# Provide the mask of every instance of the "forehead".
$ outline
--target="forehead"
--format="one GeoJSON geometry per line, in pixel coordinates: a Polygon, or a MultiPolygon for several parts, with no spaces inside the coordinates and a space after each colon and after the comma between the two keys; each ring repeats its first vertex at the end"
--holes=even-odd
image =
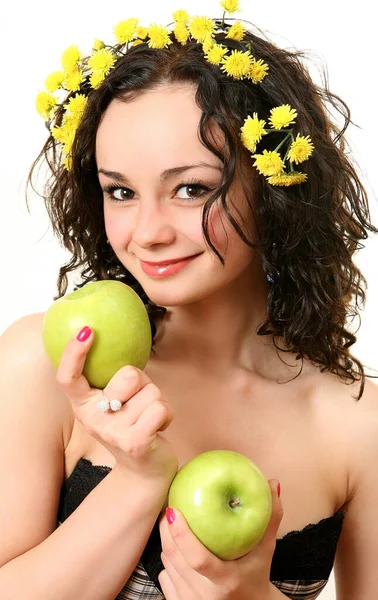
{"type": "MultiPolygon", "coordinates": [[[[98,128],[96,139],[96,156],[98,165],[110,162],[113,170],[119,170],[121,158],[143,157],[143,161],[153,160],[158,156],[168,155],[171,162],[175,158],[193,157],[193,153],[199,158],[216,158],[202,143],[198,136],[198,129],[201,116],[201,110],[195,102],[195,86],[189,85],[162,87],[144,92],[133,99],[126,102],[116,99],[111,102],[105,112],[98,128]]],[[[222,136],[220,131],[214,123],[211,127],[212,136],[217,145],[222,143],[222,136]]]]}

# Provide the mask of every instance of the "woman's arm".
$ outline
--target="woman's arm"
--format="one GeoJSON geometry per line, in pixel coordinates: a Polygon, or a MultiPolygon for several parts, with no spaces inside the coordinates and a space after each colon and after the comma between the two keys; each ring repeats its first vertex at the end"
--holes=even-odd
{"type": "Polygon", "coordinates": [[[378,597],[378,444],[378,386],[367,380],[365,391],[360,401],[355,404],[352,411],[354,419],[349,421],[347,435],[349,461],[352,466],[349,479],[349,493],[350,499],[348,503],[341,536],[338,545],[335,566],[335,576],[337,595],[337,600],[372,600],[378,597]]]}
{"type": "Polygon", "coordinates": [[[0,431],[1,477],[0,512],[0,596],[2,600],[21,598],[34,600],[113,600],[130,576],[141,555],[153,526],[165,501],[169,483],[149,483],[146,479],[116,468],[92,491],[74,513],[56,530],[57,514],[61,487],[64,476],[64,457],[63,424],[67,418],[66,400],[55,381],[55,372],[45,357],[40,338],[40,315],[32,315],[14,323],[0,338],[0,398],[1,408],[0,431]]]}

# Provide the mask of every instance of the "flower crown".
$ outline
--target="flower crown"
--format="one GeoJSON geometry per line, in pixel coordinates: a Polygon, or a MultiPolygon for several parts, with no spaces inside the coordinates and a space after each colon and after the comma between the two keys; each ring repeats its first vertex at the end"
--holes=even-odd
{"type": "MultiPolygon", "coordinates": [[[[217,20],[206,17],[190,17],[186,11],[181,9],[173,13],[173,22],[165,27],[153,23],[148,27],[139,26],[138,18],[130,18],[117,24],[113,30],[118,43],[112,46],[96,39],[90,56],[82,57],[77,46],[72,45],[63,52],[61,59],[62,70],[51,73],[45,81],[45,91],[38,93],[36,100],[37,111],[45,120],[52,137],[61,144],[63,165],[68,170],[72,169],[71,151],[77,129],[83,116],[88,96],[92,90],[98,88],[120,58],[125,55],[130,47],[145,43],[151,48],[164,48],[172,43],[169,27],[173,26],[174,38],[183,45],[193,40],[202,45],[205,59],[213,65],[218,65],[223,72],[237,80],[248,79],[254,84],[261,83],[268,74],[269,66],[254,56],[251,43],[244,39],[245,29],[242,23],[236,20],[233,25],[225,24],[225,14],[239,11],[239,0],[223,0],[219,3],[224,10],[222,20],[217,20]],[[220,32],[225,33],[227,38],[240,42],[245,50],[232,50],[216,42],[215,35],[220,32]],[[65,110],[59,125],[56,120],[62,106],[65,110]]],[[[309,136],[302,136],[299,132],[294,138],[293,127],[297,113],[286,103],[271,109],[269,119],[270,127],[266,127],[266,120],[260,119],[257,113],[246,117],[240,132],[241,141],[255,160],[254,165],[260,174],[266,176],[269,183],[278,186],[291,186],[306,181],[307,175],[294,169],[293,163],[298,164],[308,159],[312,154],[314,147],[309,136]],[[282,141],[272,150],[263,150],[262,154],[256,154],[256,146],[265,135],[279,132],[284,134],[282,141]]]]}

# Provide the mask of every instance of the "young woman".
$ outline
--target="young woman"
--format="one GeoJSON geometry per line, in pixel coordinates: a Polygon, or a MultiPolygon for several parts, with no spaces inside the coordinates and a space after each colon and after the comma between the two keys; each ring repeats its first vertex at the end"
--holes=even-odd
{"type": "MultiPolygon", "coordinates": [[[[48,361],[40,338],[44,314],[27,315],[10,326],[0,339],[2,407],[0,438],[2,465],[0,572],[0,598],[107,600],[139,598],[177,600],[270,600],[288,597],[315,599],[325,586],[335,560],[338,600],[374,598],[378,591],[375,563],[378,547],[376,508],[378,504],[378,391],[350,350],[356,338],[346,327],[356,299],[364,299],[364,278],[352,260],[360,241],[373,231],[365,192],[344,150],[343,133],[328,118],[327,105],[338,108],[348,122],[348,109],[340,99],[314,85],[299,57],[248,31],[230,33],[230,23],[187,22],[184,11],[177,11],[169,40],[151,27],[147,36],[135,26],[129,41],[112,48],[113,62],[107,71],[76,57],[73,49],[65,56],[67,100],[44,108],[51,134],[41,154],[52,168],[44,196],[54,230],[72,254],[72,260],[61,268],[58,281],[59,297],[67,291],[67,273],[80,268],[83,282],[116,278],[135,288],[148,309],[154,337],[150,359],[143,371],[127,366],[119,370],[103,390],[91,388],[82,373],[85,358],[97,335],[87,326],[68,343],[57,372],[48,361]],[[177,469],[193,457],[209,449],[231,449],[252,458],[270,482],[273,504],[272,518],[263,539],[250,553],[235,561],[220,561],[195,538],[179,511],[167,508],[168,489],[177,469]],[[121,401],[121,410],[102,412],[98,407],[104,396],[121,401]],[[75,85],[67,82],[75,69],[82,73],[75,85]]],[[[231,12],[236,2],[226,0],[221,5],[231,12]]]]}

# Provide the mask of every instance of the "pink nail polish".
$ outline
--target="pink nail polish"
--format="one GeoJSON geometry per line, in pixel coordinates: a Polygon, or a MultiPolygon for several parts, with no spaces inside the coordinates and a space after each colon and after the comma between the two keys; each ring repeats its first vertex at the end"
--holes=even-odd
{"type": "Polygon", "coordinates": [[[91,328],[87,326],[83,327],[85,328],[82,328],[77,336],[77,340],[81,342],[82,342],[86,341],[89,337],[91,333],[91,328]]]}
{"type": "Polygon", "coordinates": [[[171,524],[174,522],[175,518],[175,514],[173,509],[169,507],[167,507],[166,510],[166,517],[168,521],[169,524],[171,524]]]}

